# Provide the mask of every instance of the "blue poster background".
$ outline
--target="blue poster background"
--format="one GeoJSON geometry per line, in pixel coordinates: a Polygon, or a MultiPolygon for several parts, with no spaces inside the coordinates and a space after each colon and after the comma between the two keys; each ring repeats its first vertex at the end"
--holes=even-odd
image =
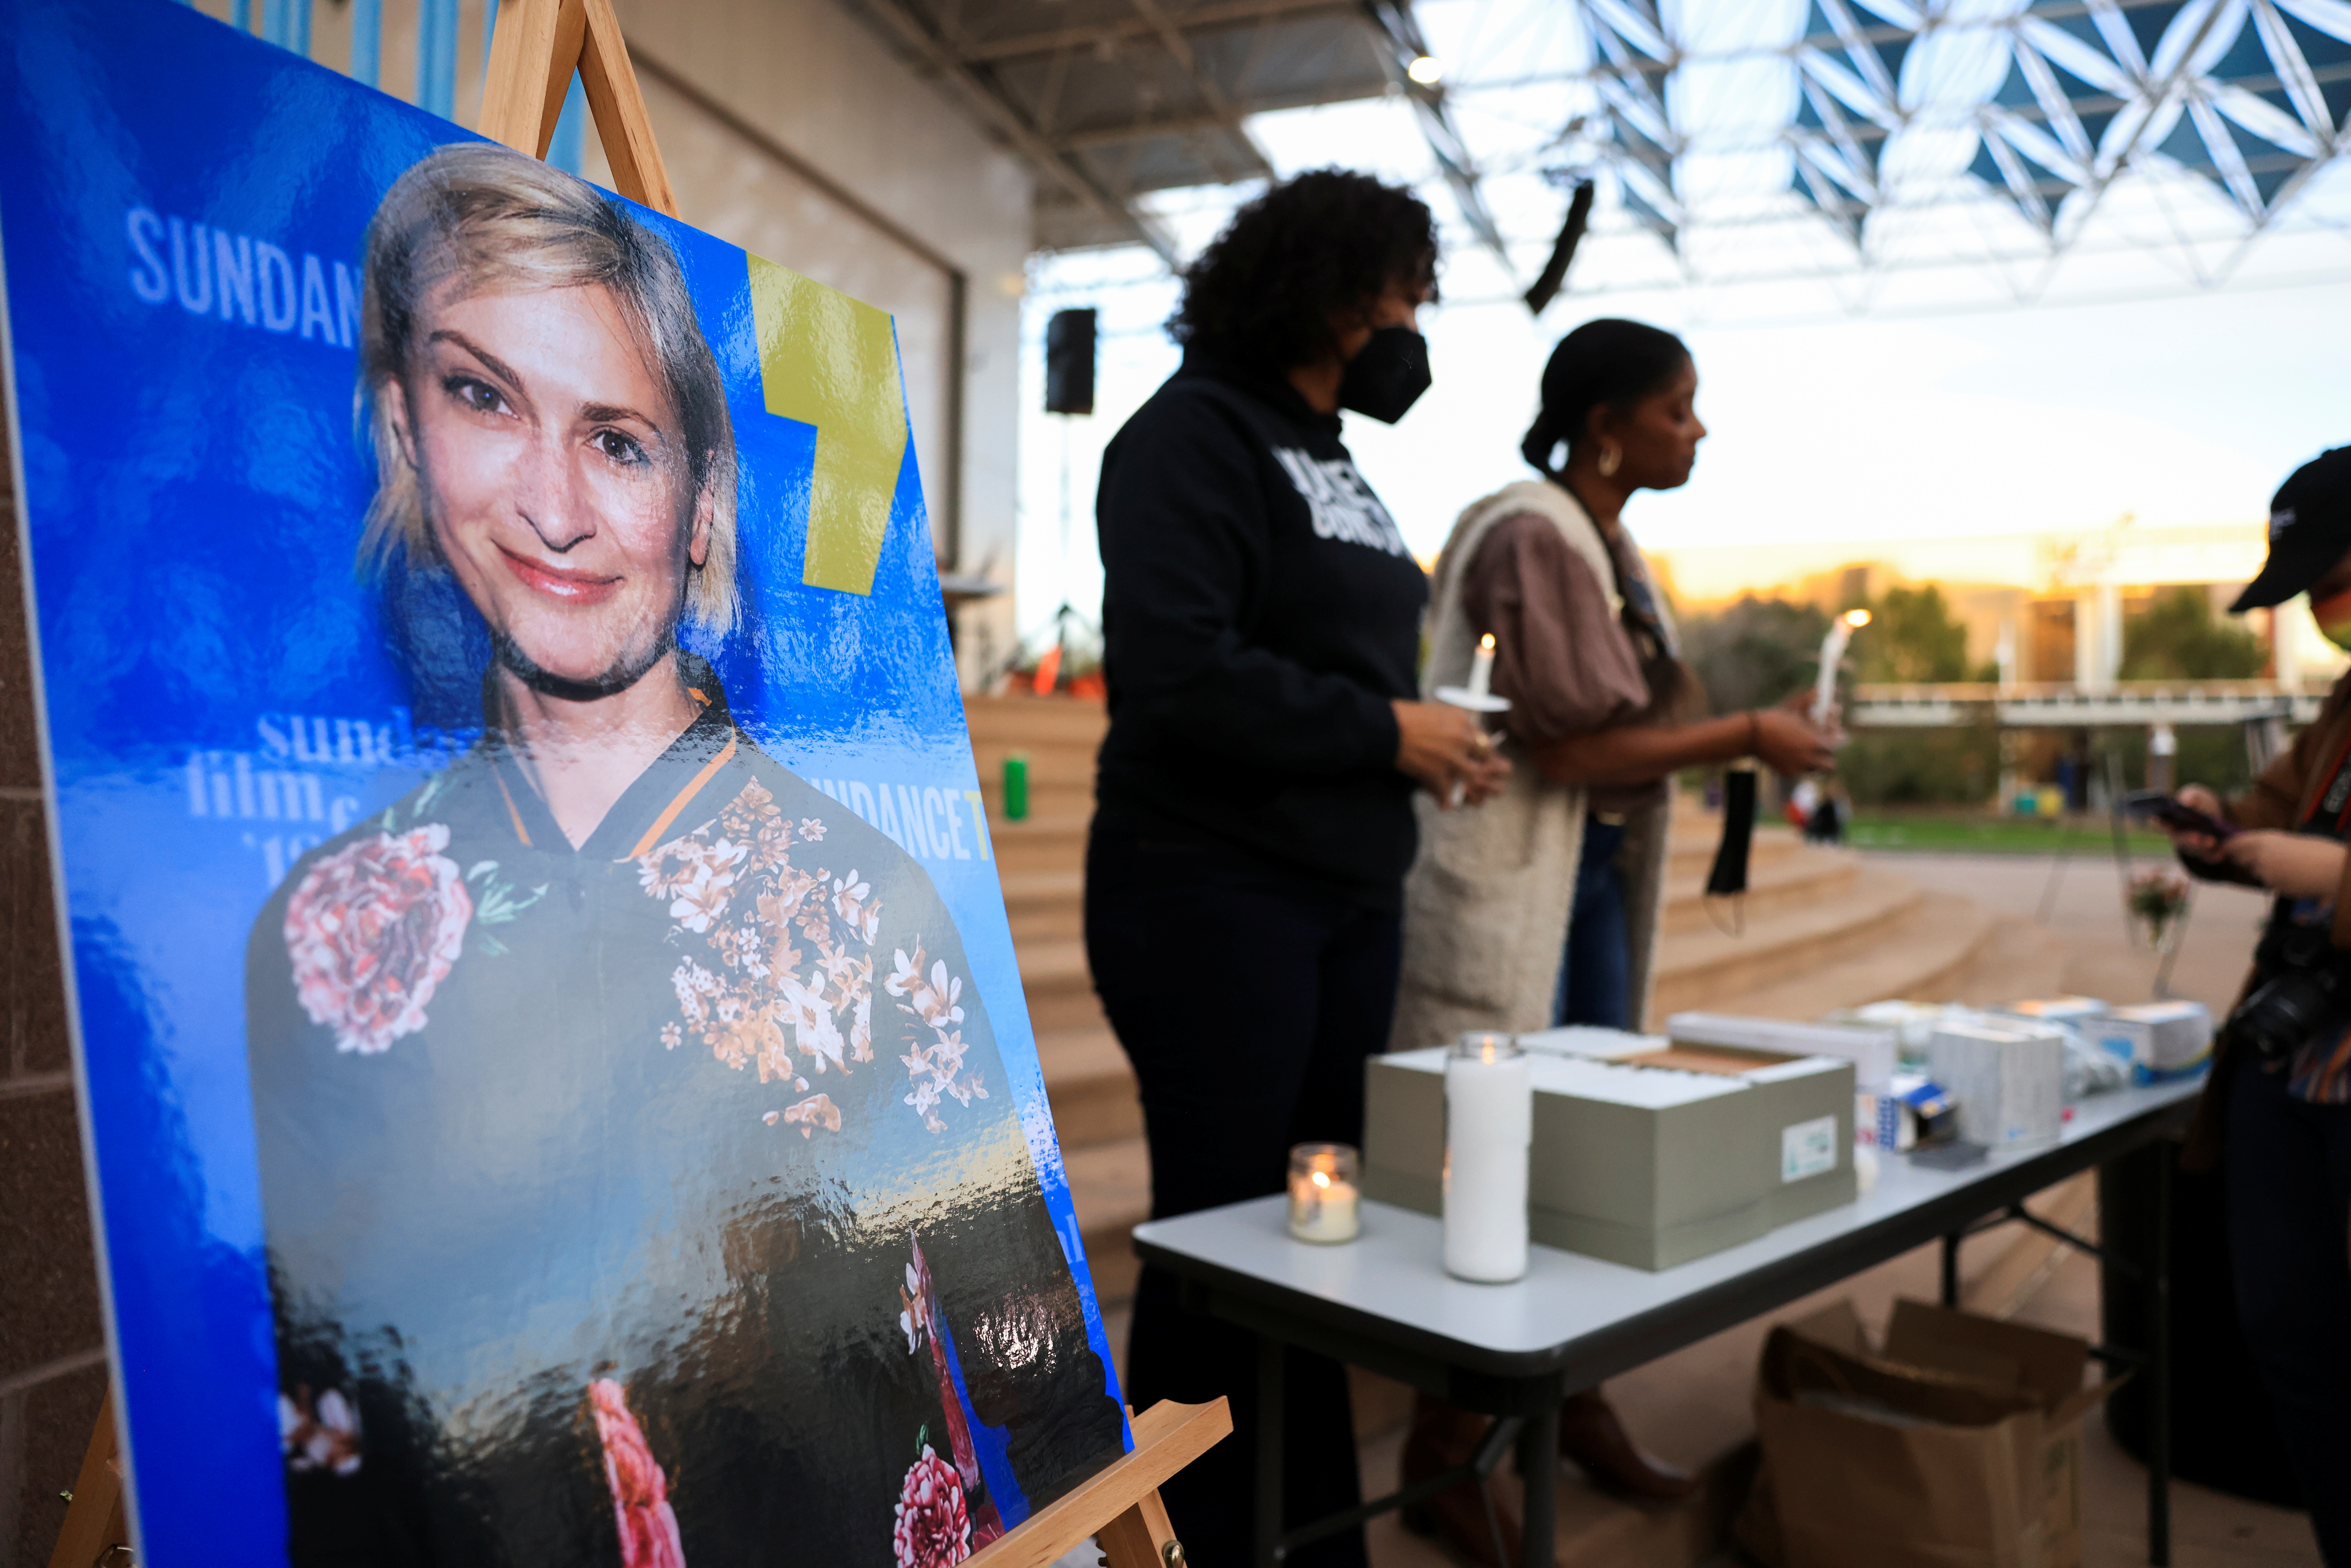
{"type": "MultiPolygon", "coordinates": [[[[243,946],[255,915],[297,855],[403,794],[468,740],[458,704],[409,689],[351,560],[374,470],[355,412],[354,330],[361,235],[381,194],[404,168],[468,131],[162,0],[0,0],[0,254],[5,254],[11,402],[63,902],[70,920],[77,1057],[99,1182],[100,1248],[145,1555],[157,1564],[280,1561],[285,1533],[274,1355],[243,1030],[243,946]],[[197,226],[253,242],[256,278],[252,304],[193,267],[197,226]]],[[[744,252],[639,208],[675,248],[728,388],[739,458],[744,619],[722,643],[696,647],[716,665],[743,727],[784,765],[880,822],[923,862],[958,925],[1103,1365],[1112,1359],[1087,1277],[985,830],[911,440],[869,597],[801,585],[815,428],[768,413],[762,399],[744,252]]]]}

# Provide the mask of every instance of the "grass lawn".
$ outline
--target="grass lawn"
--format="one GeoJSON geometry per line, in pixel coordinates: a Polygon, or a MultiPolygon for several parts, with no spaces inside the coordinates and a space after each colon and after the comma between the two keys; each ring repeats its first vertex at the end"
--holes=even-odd
{"type": "MultiPolygon", "coordinates": [[[[1899,815],[1859,811],[1849,824],[1846,843],[1859,849],[1949,852],[2052,853],[2067,841],[2067,824],[2056,820],[1991,816],[1899,815]]],[[[2084,818],[2072,824],[2069,850],[2075,854],[2111,852],[2112,829],[2105,817],[2084,818]]],[[[2126,840],[2133,854],[2168,858],[2172,851],[2166,836],[2134,827],[2126,840]]]]}

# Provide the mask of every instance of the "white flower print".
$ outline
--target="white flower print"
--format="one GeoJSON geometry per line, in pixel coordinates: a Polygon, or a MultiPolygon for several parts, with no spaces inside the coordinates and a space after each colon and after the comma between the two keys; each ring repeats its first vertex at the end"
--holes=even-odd
{"type": "MultiPolygon", "coordinates": [[[[787,1082],[806,1097],[787,1110],[759,1109],[768,1124],[795,1126],[804,1138],[842,1128],[844,1109],[826,1093],[809,1094],[809,1079],[875,1061],[874,952],[883,910],[872,884],[853,868],[837,878],[823,867],[794,865],[793,855],[825,839],[821,818],[787,819],[768,789],[753,780],[712,820],[639,857],[640,886],[669,907],[674,940],[698,936],[701,949],[682,955],[672,977],[681,1019],[661,1031],[665,1049],[695,1037],[726,1066],[741,1071],[756,1063],[759,1082],[787,1082]]],[[[918,944],[911,955],[900,949],[884,986],[911,1022],[900,1029],[929,1037],[895,1042],[910,1075],[904,1101],[934,1134],[947,1130],[941,1109],[987,1096],[977,1076],[964,1069],[962,979],[918,944]]]]}

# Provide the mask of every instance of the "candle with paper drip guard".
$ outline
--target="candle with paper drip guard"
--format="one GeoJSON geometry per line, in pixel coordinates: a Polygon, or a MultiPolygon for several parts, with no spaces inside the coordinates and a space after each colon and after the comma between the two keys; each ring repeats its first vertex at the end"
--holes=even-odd
{"type": "Polygon", "coordinates": [[[1483,635],[1474,655],[1468,688],[1471,696],[1482,698],[1489,695],[1496,645],[1495,636],[1489,632],[1483,635]]]}
{"type": "Polygon", "coordinates": [[[1474,1031],[1461,1036],[1447,1059],[1445,1071],[1447,1151],[1442,1196],[1443,1265],[1447,1274],[1476,1282],[1507,1282],[1523,1277],[1529,1262],[1529,1171],[1531,1138],[1531,1086],[1529,1060],[1511,1036],[1474,1031]]]}
{"type": "Polygon", "coordinates": [[[1295,1239],[1326,1244],[1352,1241],[1360,1232],[1358,1150],[1343,1144],[1302,1144],[1290,1150],[1289,1182],[1289,1230],[1295,1239]]]}
{"type": "MultiPolygon", "coordinates": [[[[1497,643],[1493,632],[1483,634],[1474,654],[1467,686],[1447,685],[1436,687],[1432,695],[1438,701],[1478,714],[1497,714],[1510,710],[1510,701],[1490,694],[1490,684],[1497,643]]],[[[1458,808],[1466,793],[1462,783],[1455,781],[1448,804],[1458,808]]]]}
{"type": "Polygon", "coordinates": [[[1846,612],[1833,622],[1822,646],[1814,697],[1810,717],[1815,726],[1825,725],[1834,703],[1836,674],[1853,632],[1869,623],[1872,617],[1868,610],[1856,608],[1846,612]]]}

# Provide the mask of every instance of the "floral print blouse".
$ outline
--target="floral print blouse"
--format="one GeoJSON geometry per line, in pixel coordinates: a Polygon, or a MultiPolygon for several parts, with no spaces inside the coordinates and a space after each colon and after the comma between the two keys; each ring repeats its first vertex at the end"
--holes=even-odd
{"type": "Polygon", "coordinates": [[[1123,1432],[954,926],[923,868],[892,841],[764,755],[733,725],[714,675],[695,660],[688,675],[704,712],[574,851],[494,736],[400,802],[305,857],[255,926],[247,956],[248,1039],[277,1339],[292,1555],[297,1563],[955,1563],[1119,1453],[1123,1432]]]}

